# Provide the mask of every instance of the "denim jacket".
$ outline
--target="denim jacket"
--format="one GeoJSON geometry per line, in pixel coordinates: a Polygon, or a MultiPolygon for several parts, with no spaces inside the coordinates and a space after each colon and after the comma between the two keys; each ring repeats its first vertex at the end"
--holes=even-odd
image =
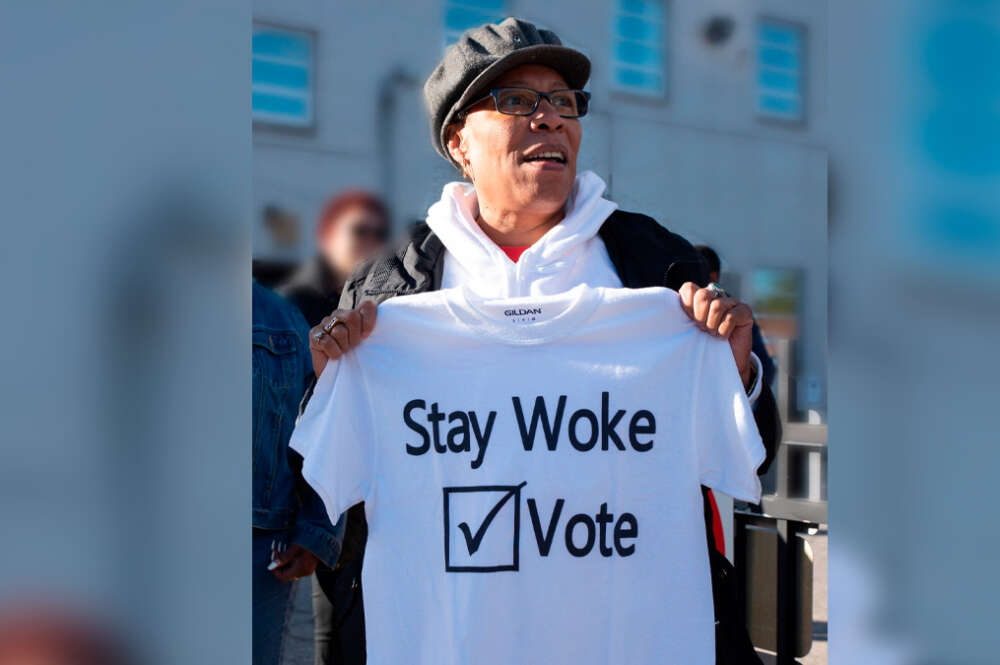
{"type": "Polygon", "coordinates": [[[302,457],[288,447],[300,400],[313,375],[311,359],[308,349],[308,326],[296,307],[254,281],[252,297],[253,439],[253,528],[274,530],[290,529],[290,543],[301,545],[330,567],[336,563],[343,540],[345,521],[343,517],[333,526],[320,496],[301,478],[302,457]]]}

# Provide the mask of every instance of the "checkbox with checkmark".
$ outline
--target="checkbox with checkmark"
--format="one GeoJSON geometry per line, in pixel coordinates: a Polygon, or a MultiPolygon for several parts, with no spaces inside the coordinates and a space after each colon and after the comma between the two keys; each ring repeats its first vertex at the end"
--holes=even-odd
{"type": "Polygon", "coordinates": [[[500,485],[453,487],[443,488],[445,572],[490,572],[518,570],[521,490],[527,483],[523,482],[518,485],[500,485]]]}

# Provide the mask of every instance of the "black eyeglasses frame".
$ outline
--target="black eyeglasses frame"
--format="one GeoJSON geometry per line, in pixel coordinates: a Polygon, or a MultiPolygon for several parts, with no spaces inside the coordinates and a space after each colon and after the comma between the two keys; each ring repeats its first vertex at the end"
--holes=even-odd
{"type": "Polygon", "coordinates": [[[548,93],[520,86],[506,86],[490,89],[487,94],[467,104],[455,114],[455,119],[462,119],[467,115],[470,109],[488,98],[492,98],[497,112],[507,115],[523,117],[533,115],[544,98],[553,108],[557,108],[549,95],[561,92],[573,92],[583,94],[586,101],[586,108],[583,114],[575,115],[569,115],[557,114],[561,117],[578,119],[585,116],[589,109],[589,102],[591,98],[591,93],[584,90],[570,88],[553,90],[548,93]],[[536,93],[535,104],[531,111],[524,113],[510,113],[500,110],[499,105],[498,93],[504,90],[523,90],[536,93]]]}

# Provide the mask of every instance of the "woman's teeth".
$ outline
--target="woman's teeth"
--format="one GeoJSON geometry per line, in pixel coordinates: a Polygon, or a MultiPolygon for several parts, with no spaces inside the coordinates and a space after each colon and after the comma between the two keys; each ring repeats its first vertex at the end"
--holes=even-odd
{"type": "Polygon", "coordinates": [[[565,163],[565,158],[561,153],[555,152],[545,152],[543,153],[539,153],[525,158],[525,161],[552,160],[557,161],[560,163],[565,163]]]}

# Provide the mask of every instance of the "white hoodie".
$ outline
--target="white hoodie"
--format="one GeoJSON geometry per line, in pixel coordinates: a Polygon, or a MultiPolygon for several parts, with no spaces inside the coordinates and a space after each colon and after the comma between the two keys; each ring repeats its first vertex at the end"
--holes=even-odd
{"type": "MultiPolygon", "coordinates": [[[[623,285],[598,234],[601,226],[618,205],[602,197],[607,184],[591,170],[577,175],[568,200],[565,217],[524,252],[516,264],[483,232],[475,220],[478,205],[474,187],[470,183],[452,182],[444,186],[440,200],[428,208],[427,223],[446,247],[441,288],[467,285],[481,297],[494,298],[558,294],[583,283],[596,287],[619,288],[623,285]]],[[[753,405],[760,394],[762,382],[757,378],[748,396],[753,405]]],[[[762,376],[762,366],[756,354],[751,353],[751,361],[756,365],[757,377],[762,376]]]]}
{"type": "Polygon", "coordinates": [[[568,200],[564,219],[528,248],[515,263],[483,232],[475,220],[478,205],[474,187],[470,183],[452,182],[444,186],[440,200],[429,208],[426,222],[446,247],[441,288],[447,288],[464,284],[483,297],[513,297],[557,294],[583,283],[596,287],[622,287],[621,283],[598,232],[605,220],[617,208],[617,204],[601,197],[607,187],[602,179],[590,170],[577,175],[568,200]]]}

